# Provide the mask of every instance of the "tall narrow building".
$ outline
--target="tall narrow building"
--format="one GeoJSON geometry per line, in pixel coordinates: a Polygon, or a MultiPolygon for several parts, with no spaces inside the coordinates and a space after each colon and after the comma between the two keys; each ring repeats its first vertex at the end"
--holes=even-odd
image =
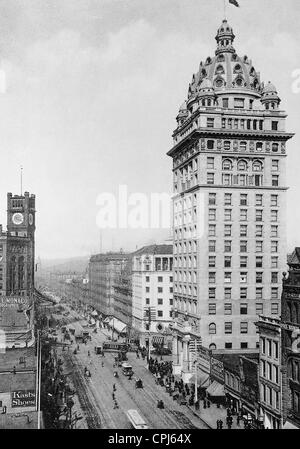
{"type": "Polygon", "coordinates": [[[286,113],[280,109],[280,99],[274,84],[263,84],[258,73],[248,56],[239,57],[233,45],[235,37],[231,26],[224,19],[216,35],[217,47],[214,56],[202,61],[189,86],[187,99],[180,108],[177,118],[177,127],[173,133],[174,147],[167,153],[173,160],[174,189],[173,210],[174,244],[174,339],[173,344],[175,372],[182,372],[187,380],[192,369],[190,357],[190,340],[196,340],[205,347],[218,351],[251,352],[259,346],[255,324],[258,314],[277,317],[280,313],[281,275],[286,266],[286,143],[294,135],[285,131],[286,113]]]}

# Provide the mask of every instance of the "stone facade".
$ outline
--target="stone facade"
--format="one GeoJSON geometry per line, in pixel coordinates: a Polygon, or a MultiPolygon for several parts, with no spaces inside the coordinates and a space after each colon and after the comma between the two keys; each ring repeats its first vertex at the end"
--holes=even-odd
{"type": "Polygon", "coordinates": [[[188,91],[188,98],[181,107],[177,119],[177,127],[173,133],[174,147],[167,153],[173,160],[174,193],[173,206],[174,250],[174,312],[177,318],[177,328],[174,333],[180,349],[189,352],[188,346],[190,341],[195,339],[207,348],[233,352],[252,352],[258,349],[258,339],[255,323],[260,314],[276,317],[280,316],[281,274],[286,265],[286,221],[285,217],[286,191],[286,143],[293,135],[285,131],[286,113],[280,109],[280,99],[273,84],[262,84],[258,73],[247,56],[241,57],[236,54],[233,44],[235,35],[225,19],[216,34],[217,48],[214,56],[200,63],[199,71],[194,75],[188,91]]]}
{"type": "Polygon", "coordinates": [[[284,427],[300,428],[300,248],[296,248],[288,262],[289,269],[287,278],[285,274],[283,282],[282,305],[282,320],[281,324],[282,330],[282,374],[283,404],[283,415],[284,427]]]}
{"type": "Polygon", "coordinates": [[[166,244],[160,245],[152,245],[144,247],[134,253],[133,254],[132,289],[132,324],[133,328],[139,336],[140,345],[148,346],[150,338],[150,344],[153,344],[155,340],[166,343],[169,338],[170,330],[170,325],[172,321],[173,293],[173,275],[172,270],[173,256],[172,254],[173,250],[172,245],[166,244]]]}

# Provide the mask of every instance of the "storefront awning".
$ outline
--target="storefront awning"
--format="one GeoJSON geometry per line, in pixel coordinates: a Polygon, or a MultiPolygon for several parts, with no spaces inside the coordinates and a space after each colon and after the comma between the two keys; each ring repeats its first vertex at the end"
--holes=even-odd
{"type": "Polygon", "coordinates": [[[112,318],[107,317],[102,321],[105,323],[109,323],[111,319],[112,318]]]}
{"type": "Polygon", "coordinates": [[[127,332],[126,331],[127,325],[125,324],[121,321],[116,318],[111,318],[109,322],[109,325],[119,333],[127,332]]]}
{"type": "Polygon", "coordinates": [[[96,310],[95,310],[90,314],[93,316],[98,316],[98,314],[96,310]]]}
{"type": "Polygon", "coordinates": [[[225,386],[216,381],[213,381],[211,385],[207,388],[207,393],[214,397],[216,397],[225,396],[224,387],[225,386]]]}
{"type": "Polygon", "coordinates": [[[299,427],[298,427],[289,421],[286,421],[286,422],[283,427],[284,431],[286,429],[298,429],[299,431],[299,427]]]}
{"type": "MultiPolygon", "coordinates": [[[[197,386],[203,388],[207,388],[209,385],[209,374],[203,372],[198,370],[197,377],[197,386]]],[[[190,380],[191,384],[195,384],[196,380],[195,375],[194,373],[190,380]]]]}

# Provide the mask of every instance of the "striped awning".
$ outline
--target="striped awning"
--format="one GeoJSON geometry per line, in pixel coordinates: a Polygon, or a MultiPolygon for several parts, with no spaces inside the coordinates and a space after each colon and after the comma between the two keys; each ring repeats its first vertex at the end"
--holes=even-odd
{"type": "Polygon", "coordinates": [[[213,381],[211,385],[207,388],[207,393],[214,397],[216,397],[225,396],[224,387],[225,386],[216,381],[213,381]]]}
{"type": "Polygon", "coordinates": [[[286,421],[283,427],[283,429],[298,429],[299,431],[299,427],[295,426],[294,424],[289,421],[286,421]]]}

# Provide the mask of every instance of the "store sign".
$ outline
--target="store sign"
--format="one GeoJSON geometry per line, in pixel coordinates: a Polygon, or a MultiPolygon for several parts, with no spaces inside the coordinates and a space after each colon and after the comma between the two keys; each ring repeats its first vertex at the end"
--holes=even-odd
{"type": "Polygon", "coordinates": [[[225,380],[224,365],[221,361],[217,359],[212,357],[211,359],[210,370],[211,377],[223,384],[224,384],[225,380]]]}
{"type": "Polygon", "coordinates": [[[17,390],[19,391],[14,391],[11,393],[12,403],[12,407],[31,407],[36,405],[36,395],[35,390],[17,390]]]}
{"type": "Polygon", "coordinates": [[[0,307],[16,308],[20,307],[20,306],[25,308],[29,306],[29,298],[20,296],[0,296],[0,307]]]}

